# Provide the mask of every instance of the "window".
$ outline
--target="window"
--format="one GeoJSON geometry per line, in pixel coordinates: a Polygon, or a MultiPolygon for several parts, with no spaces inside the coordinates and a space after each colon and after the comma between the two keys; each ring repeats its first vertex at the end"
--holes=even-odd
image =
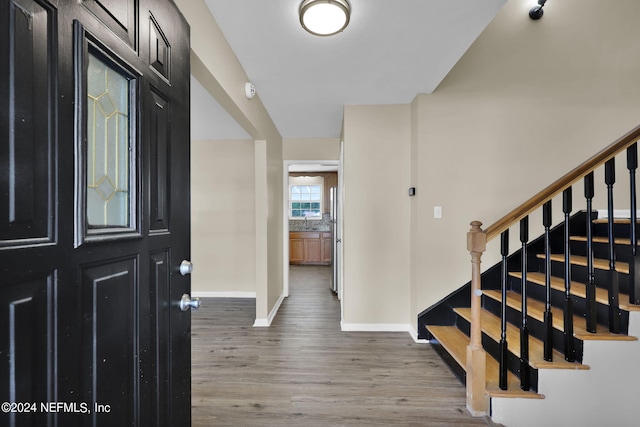
{"type": "Polygon", "coordinates": [[[323,177],[290,177],[289,184],[289,217],[292,219],[322,219],[323,205],[323,193],[324,181],[323,177]]]}
{"type": "Polygon", "coordinates": [[[313,185],[301,186],[295,185],[290,187],[291,197],[291,217],[294,218],[317,217],[321,217],[321,202],[322,188],[318,185],[313,185]]]}
{"type": "Polygon", "coordinates": [[[90,53],[88,57],[87,106],[87,166],[86,213],[88,228],[127,227],[131,226],[130,157],[131,144],[130,135],[130,97],[131,87],[130,78],[113,65],[90,53]]]}

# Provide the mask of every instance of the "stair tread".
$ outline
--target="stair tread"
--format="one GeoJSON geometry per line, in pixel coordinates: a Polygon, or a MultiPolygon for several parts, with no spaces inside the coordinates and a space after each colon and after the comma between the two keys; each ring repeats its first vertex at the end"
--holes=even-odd
{"type": "MultiPolygon", "coordinates": [[[[604,259],[594,258],[593,262],[594,268],[602,270],[609,270],[609,261],[604,259]]],[[[582,266],[587,266],[587,257],[583,256],[571,255],[570,259],[570,263],[582,266]]],[[[616,261],[616,271],[627,274],[629,273],[629,266],[627,262],[616,261]]],[[[551,261],[564,262],[564,254],[550,254],[551,261]]],[[[537,258],[544,259],[545,255],[543,254],[537,254],[537,258]]]]}
{"type": "MultiPolygon", "coordinates": [[[[603,325],[597,325],[596,332],[592,334],[586,330],[586,318],[574,314],[573,319],[574,337],[581,340],[608,340],[631,341],[638,339],[632,336],[612,333],[603,325]]],[[[544,316],[545,306],[543,302],[530,298],[527,301],[527,312],[528,316],[541,322],[544,322],[544,316]]],[[[551,309],[553,320],[553,327],[562,332],[564,331],[563,311],[559,308],[553,306],[551,309]]],[[[513,291],[507,291],[507,305],[512,308],[521,311],[521,295],[513,291]]],[[[483,294],[499,302],[502,300],[501,292],[497,290],[483,290],[483,294]]]]}
{"type": "MultiPolygon", "coordinates": [[[[498,385],[499,371],[499,366],[497,361],[487,353],[486,362],[486,392],[490,397],[533,398],[544,398],[544,396],[532,391],[524,391],[519,388],[520,380],[512,373],[508,371],[508,390],[501,390],[498,385]]],[[[471,339],[455,326],[438,326],[428,325],[427,329],[462,368],[466,371],[466,357],[467,349],[471,339]]]]}
{"type": "MultiPolygon", "coordinates": [[[[621,245],[630,245],[632,241],[628,238],[622,238],[616,237],[618,238],[614,238],[614,243],[621,245]]],[[[608,243],[609,239],[605,236],[592,236],[592,241],[596,243],[608,243]]],[[[571,236],[569,240],[575,241],[586,242],[588,237],[584,236],[571,236]]]]}
{"type": "MultiPolygon", "coordinates": [[[[614,218],[614,224],[630,224],[632,219],[628,218],[614,218]]],[[[593,224],[607,224],[608,222],[608,218],[600,218],[593,220],[593,224]]],[[[635,221],[640,224],[640,218],[635,221]]]]}
{"type": "MultiPolygon", "coordinates": [[[[529,365],[536,369],[589,369],[588,365],[584,365],[577,362],[568,362],[564,359],[564,355],[558,351],[554,350],[552,356],[553,362],[545,361],[543,357],[544,351],[544,343],[531,335],[529,338],[529,365]]],[[[501,319],[488,311],[483,309],[481,312],[481,319],[482,331],[492,339],[499,343],[501,338],[501,319]]],[[[513,324],[507,323],[507,344],[509,351],[517,357],[520,357],[520,329],[513,324]]],[[[471,308],[455,308],[454,311],[470,322],[471,320],[471,308]]]]}
{"type": "MultiPolygon", "coordinates": [[[[628,311],[640,311],[640,305],[636,305],[625,302],[629,300],[629,296],[621,292],[619,294],[619,305],[620,309],[628,311]]],[[[586,284],[579,282],[571,281],[571,293],[581,298],[586,298],[586,284]]],[[[532,283],[545,286],[545,274],[540,272],[527,272],[527,280],[532,283]]],[[[608,294],[607,289],[596,287],[596,302],[601,304],[608,305],[608,294]]],[[[556,276],[551,276],[551,288],[557,290],[564,292],[564,279],[556,276]]],[[[522,272],[510,272],[509,275],[520,279],[522,278],[522,272]]]]}

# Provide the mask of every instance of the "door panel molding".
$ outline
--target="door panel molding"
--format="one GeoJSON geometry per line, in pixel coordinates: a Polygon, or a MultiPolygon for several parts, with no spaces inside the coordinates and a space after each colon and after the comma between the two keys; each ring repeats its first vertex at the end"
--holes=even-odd
{"type": "Polygon", "coordinates": [[[152,69],[168,84],[170,84],[171,78],[171,47],[165,34],[160,25],[152,13],[149,13],[149,63],[152,69]]]}
{"type": "Polygon", "coordinates": [[[112,0],[82,0],[82,5],[95,16],[134,51],[138,51],[138,20],[139,0],[126,0],[122,1],[112,0]]]}
{"type": "Polygon", "coordinates": [[[154,382],[154,405],[151,409],[151,425],[158,426],[168,426],[171,419],[171,398],[170,394],[171,386],[171,343],[168,338],[170,327],[171,304],[166,303],[170,297],[170,252],[169,247],[150,254],[150,287],[149,291],[150,311],[150,326],[151,330],[150,337],[151,349],[149,356],[150,371],[154,382]]]}
{"type": "Polygon", "coordinates": [[[0,109],[9,113],[7,119],[0,122],[0,136],[8,142],[0,146],[0,206],[4,207],[0,212],[0,249],[8,247],[46,245],[54,243],[56,217],[54,185],[55,167],[49,159],[56,150],[55,125],[57,106],[56,92],[57,84],[55,71],[57,59],[56,9],[47,2],[43,1],[12,0],[7,6],[7,14],[0,19],[0,28],[8,33],[8,61],[0,67],[0,79],[11,84],[0,87],[0,109]]]}
{"type": "Polygon", "coordinates": [[[138,313],[138,299],[139,285],[138,270],[139,262],[137,257],[103,261],[97,264],[81,267],[81,303],[82,312],[81,339],[83,352],[82,381],[82,403],[107,405],[114,410],[107,413],[92,412],[93,425],[131,425],[131,420],[138,419],[139,403],[139,361],[136,356],[139,352],[138,313]]]}
{"type": "Polygon", "coordinates": [[[156,87],[150,86],[151,98],[149,138],[150,178],[150,207],[149,234],[168,234],[170,229],[169,217],[170,195],[170,185],[167,172],[170,168],[171,139],[170,128],[170,102],[156,87]]]}
{"type": "MultiPolygon", "coordinates": [[[[55,270],[46,275],[0,288],[1,313],[0,326],[0,352],[3,356],[0,360],[0,402],[39,402],[56,401],[54,385],[57,381],[57,362],[54,350],[57,344],[55,329],[56,320],[55,311],[57,283],[57,276],[55,270]]],[[[34,425],[45,425],[52,416],[38,411],[24,417],[17,413],[0,413],[0,425],[14,425],[19,415],[21,425],[29,418],[34,425]]]]}

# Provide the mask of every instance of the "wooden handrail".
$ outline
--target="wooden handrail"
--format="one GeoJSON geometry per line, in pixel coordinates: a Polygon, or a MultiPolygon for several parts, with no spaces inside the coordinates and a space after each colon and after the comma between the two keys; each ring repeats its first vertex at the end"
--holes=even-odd
{"type": "Polygon", "coordinates": [[[584,162],[559,179],[554,182],[531,198],[485,229],[488,242],[507,229],[513,224],[531,213],[535,210],[589,173],[603,164],[608,160],[614,157],[629,146],[640,139],[640,125],[584,162]]]}

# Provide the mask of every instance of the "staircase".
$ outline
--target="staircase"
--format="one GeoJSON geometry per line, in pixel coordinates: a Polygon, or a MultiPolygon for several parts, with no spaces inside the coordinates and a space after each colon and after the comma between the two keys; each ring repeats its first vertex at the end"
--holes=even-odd
{"type": "Polygon", "coordinates": [[[490,413],[494,421],[510,426],[566,425],[620,425],[621,420],[637,425],[636,409],[640,374],[635,367],[623,365],[640,361],[640,250],[637,243],[635,177],[637,162],[636,142],[640,136],[640,126],[623,137],[487,229],[482,231],[480,222],[474,222],[468,239],[473,268],[472,281],[419,315],[418,326],[421,338],[429,339],[440,355],[462,381],[467,383],[467,407],[474,414],[490,413]],[[594,170],[603,166],[607,188],[607,210],[605,216],[593,212],[594,170]],[[625,151],[629,175],[629,193],[614,198],[615,156],[625,151]],[[480,274],[480,257],[489,239],[499,236],[502,261],[480,274]],[[543,235],[529,241],[529,215],[541,208],[543,235]],[[583,179],[586,209],[572,214],[572,188],[579,189],[583,179]],[[560,194],[564,221],[552,227],[552,199],[560,194]],[[630,208],[627,219],[614,216],[614,202],[620,204],[625,201],[630,208]],[[510,229],[519,233],[520,250],[509,251],[509,243],[518,239],[508,237],[510,229]],[[484,404],[477,390],[482,390],[490,404],[484,404]]]}

